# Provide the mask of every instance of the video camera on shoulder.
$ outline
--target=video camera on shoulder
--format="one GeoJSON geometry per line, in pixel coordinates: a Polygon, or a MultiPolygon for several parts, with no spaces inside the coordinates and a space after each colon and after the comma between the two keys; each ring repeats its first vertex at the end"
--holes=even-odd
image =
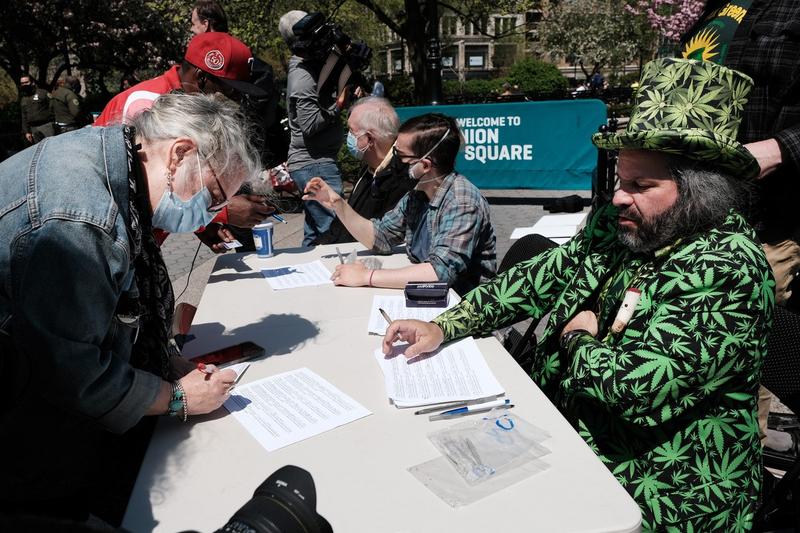
{"type": "Polygon", "coordinates": [[[321,12],[311,12],[301,19],[291,28],[297,39],[292,46],[292,52],[298,56],[321,64],[320,78],[317,82],[320,95],[327,94],[335,87],[338,95],[346,85],[360,86],[368,90],[367,81],[361,72],[369,66],[373,50],[363,42],[353,40],[335,23],[327,20],[321,12]]]}

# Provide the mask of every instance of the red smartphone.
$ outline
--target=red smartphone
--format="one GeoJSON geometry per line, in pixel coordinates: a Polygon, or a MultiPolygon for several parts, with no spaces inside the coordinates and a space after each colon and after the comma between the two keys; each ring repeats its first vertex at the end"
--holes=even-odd
{"type": "Polygon", "coordinates": [[[223,367],[249,360],[262,356],[265,352],[264,348],[252,342],[244,342],[242,343],[217,350],[191,358],[191,361],[196,363],[213,364],[219,367],[223,367]]]}

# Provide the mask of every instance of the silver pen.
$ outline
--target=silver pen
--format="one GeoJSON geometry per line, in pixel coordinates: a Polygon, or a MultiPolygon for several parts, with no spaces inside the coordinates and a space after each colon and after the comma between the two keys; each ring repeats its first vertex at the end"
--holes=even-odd
{"type": "Polygon", "coordinates": [[[389,325],[391,325],[392,321],[388,314],[381,308],[378,309],[380,313],[389,325]]]}
{"type": "Polygon", "coordinates": [[[464,408],[464,410],[459,409],[461,412],[449,414],[444,413],[430,416],[429,421],[445,420],[476,414],[489,412],[495,409],[502,410],[514,408],[515,404],[507,404],[498,406],[488,407],[480,409],[470,410],[464,408]]]}
{"type": "Polygon", "coordinates": [[[337,252],[340,263],[340,264],[344,264],[344,259],[338,247],[336,247],[336,252],[337,252]]]}
{"type": "Polygon", "coordinates": [[[233,383],[228,390],[228,392],[232,391],[236,386],[239,382],[243,376],[250,367],[249,365],[243,369],[238,375],[233,383]]]}
{"type": "Polygon", "coordinates": [[[498,396],[494,395],[492,396],[463,401],[445,403],[432,407],[428,407],[414,412],[415,415],[427,414],[438,411],[441,411],[474,405],[484,403],[498,399],[498,396]]]}

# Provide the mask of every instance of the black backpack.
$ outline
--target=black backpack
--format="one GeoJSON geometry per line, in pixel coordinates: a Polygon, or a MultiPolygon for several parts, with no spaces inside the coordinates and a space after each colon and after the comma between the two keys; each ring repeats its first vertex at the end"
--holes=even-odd
{"type": "Polygon", "coordinates": [[[285,162],[287,158],[290,139],[286,117],[286,112],[281,102],[281,92],[275,81],[272,66],[254,57],[251,78],[253,83],[260,88],[267,92],[267,96],[262,98],[246,97],[243,103],[243,108],[255,127],[253,142],[261,155],[262,164],[267,168],[271,168],[285,162]]]}

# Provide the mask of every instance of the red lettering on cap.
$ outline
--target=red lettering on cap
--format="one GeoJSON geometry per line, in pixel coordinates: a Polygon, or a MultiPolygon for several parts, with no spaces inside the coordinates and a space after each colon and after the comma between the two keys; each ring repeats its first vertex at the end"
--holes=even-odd
{"type": "Polygon", "coordinates": [[[205,56],[205,63],[208,68],[215,71],[221,70],[224,66],[225,60],[224,55],[218,50],[210,50],[205,56]]]}

